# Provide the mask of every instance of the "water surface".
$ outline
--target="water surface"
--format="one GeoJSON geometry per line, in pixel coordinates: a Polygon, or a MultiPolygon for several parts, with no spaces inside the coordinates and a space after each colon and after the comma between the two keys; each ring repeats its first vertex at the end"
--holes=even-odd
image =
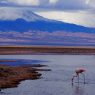
{"type": "MultiPolygon", "coordinates": [[[[38,80],[28,80],[21,82],[21,83],[17,88],[13,88],[5,89],[1,91],[0,95],[33,95],[94,95],[95,91],[94,89],[95,87],[95,56],[93,55],[2,55],[1,54],[0,59],[9,59],[32,60],[40,60],[40,64],[45,64],[49,66],[43,68],[48,68],[53,70],[48,72],[47,71],[41,72],[42,74],[42,78],[38,80]],[[73,84],[75,85],[72,85],[71,80],[73,73],[74,75],[74,70],[77,68],[85,68],[86,70],[85,74],[86,78],[86,84],[83,84],[83,79],[81,75],[80,77],[80,84],[76,83],[73,84]]],[[[75,83],[76,81],[77,83],[77,79],[75,79],[75,83]]],[[[30,64],[36,64],[34,63],[36,62],[32,63],[30,64]]]]}

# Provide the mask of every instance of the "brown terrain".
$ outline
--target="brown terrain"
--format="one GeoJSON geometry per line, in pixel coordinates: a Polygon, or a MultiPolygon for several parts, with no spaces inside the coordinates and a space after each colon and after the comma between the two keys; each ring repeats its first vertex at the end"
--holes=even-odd
{"type": "Polygon", "coordinates": [[[51,46],[1,46],[0,49],[0,54],[9,54],[7,55],[12,54],[50,54],[48,53],[53,54],[95,54],[95,47],[66,47],[60,46],[62,47],[56,46],[57,47],[51,46]]]}
{"type": "Polygon", "coordinates": [[[29,65],[25,66],[14,66],[0,65],[0,88],[2,89],[6,88],[17,87],[17,86],[21,81],[26,80],[35,80],[41,78],[41,74],[37,71],[51,71],[48,69],[44,70],[46,69],[35,69],[38,67],[43,67],[44,65],[37,64],[39,65],[35,64],[37,65],[31,65],[27,66],[29,65]]]}

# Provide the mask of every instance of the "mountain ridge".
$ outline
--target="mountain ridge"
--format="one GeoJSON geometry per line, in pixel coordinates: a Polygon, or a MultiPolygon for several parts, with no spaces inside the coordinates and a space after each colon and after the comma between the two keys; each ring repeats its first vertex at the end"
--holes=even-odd
{"type": "Polygon", "coordinates": [[[66,31],[69,32],[67,31],[72,32],[78,32],[91,33],[95,33],[95,28],[91,28],[78,25],[74,24],[67,23],[59,21],[51,20],[39,20],[31,21],[27,21],[21,18],[19,18],[13,21],[14,20],[0,20],[0,31],[10,31],[23,32],[31,30],[32,31],[46,31],[50,32],[57,31],[66,31]]]}

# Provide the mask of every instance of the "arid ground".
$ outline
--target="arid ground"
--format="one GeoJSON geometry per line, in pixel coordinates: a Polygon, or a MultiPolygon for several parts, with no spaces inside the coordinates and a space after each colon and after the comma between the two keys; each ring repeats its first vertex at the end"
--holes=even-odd
{"type": "Polygon", "coordinates": [[[56,46],[58,47],[54,46],[0,46],[0,54],[4,54],[2,55],[7,54],[7,55],[14,54],[43,54],[47,53],[56,54],[95,54],[95,48],[93,47],[77,47],[79,46],[75,47],[70,47],[72,46],[68,47],[70,46],[66,47],[60,46],[62,47],[56,46]]]}

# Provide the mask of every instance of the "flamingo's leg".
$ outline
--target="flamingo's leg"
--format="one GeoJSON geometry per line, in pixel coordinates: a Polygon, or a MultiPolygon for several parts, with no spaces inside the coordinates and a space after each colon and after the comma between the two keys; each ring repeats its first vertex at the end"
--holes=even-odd
{"type": "Polygon", "coordinates": [[[73,76],[72,81],[72,85],[74,81],[74,79],[76,77],[78,76],[74,76],[73,76]]]}
{"type": "Polygon", "coordinates": [[[78,81],[79,84],[79,74],[77,75],[78,81]]]}
{"type": "Polygon", "coordinates": [[[84,80],[84,85],[85,83],[85,75],[86,74],[82,73],[84,80]]]}

